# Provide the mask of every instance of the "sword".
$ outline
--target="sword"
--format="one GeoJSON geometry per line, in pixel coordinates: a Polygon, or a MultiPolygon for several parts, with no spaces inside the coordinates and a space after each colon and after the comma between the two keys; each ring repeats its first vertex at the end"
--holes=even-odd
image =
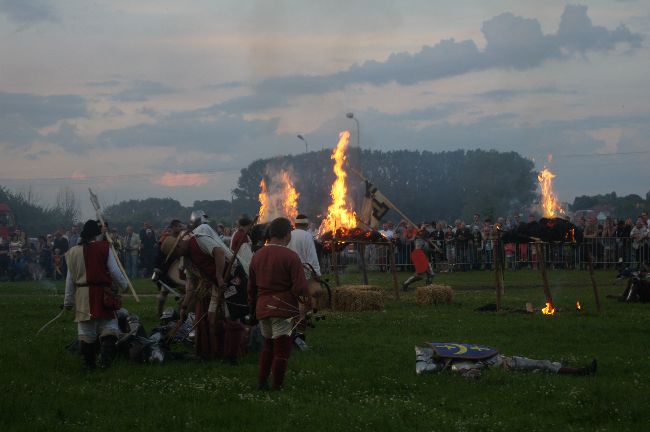
{"type": "Polygon", "coordinates": [[[36,336],[37,336],[51,324],[61,317],[65,311],[65,307],[64,309],[62,305],[59,313],[53,318],[45,324],[37,331],[36,336]]]}
{"type": "Polygon", "coordinates": [[[167,284],[159,280],[157,282],[166,290],[170,292],[175,296],[180,297],[182,297],[180,293],[167,284]]]}
{"type": "MultiPolygon", "coordinates": [[[[62,304],[60,307],[61,311],[53,318],[45,324],[37,331],[36,336],[37,336],[49,326],[54,322],[61,317],[66,310],[62,304]]],[[[91,318],[92,318],[92,314],[90,314],[85,312],[77,311],[77,313],[83,313],[87,315],[91,318]]]]}

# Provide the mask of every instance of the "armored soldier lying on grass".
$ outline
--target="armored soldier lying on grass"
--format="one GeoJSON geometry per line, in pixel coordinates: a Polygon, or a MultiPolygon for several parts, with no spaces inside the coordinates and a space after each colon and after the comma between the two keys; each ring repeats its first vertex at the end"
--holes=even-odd
{"type": "Polygon", "coordinates": [[[502,368],[506,370],[537,371],[541,370],[559,374],[578,375],[594,375],[598,366],[595,358],[590,364],[583,367],[567,367],[560,363],[547,360],[538,360],[517,356],[506,356],[499,353],[496,349],[481,345],[474,344],[442,343],[428,343],[426,347],[415,347],[416,357],[416,374],[422,374],[450,370],[468,378],[478,378],[484,369],[491,368],[502,368]]]}

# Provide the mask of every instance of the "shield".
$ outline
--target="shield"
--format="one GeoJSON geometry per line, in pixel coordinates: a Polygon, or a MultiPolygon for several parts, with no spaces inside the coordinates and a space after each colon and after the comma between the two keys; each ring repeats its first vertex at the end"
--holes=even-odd
{"type": "Polygon", "coordinates": [[[414,249],[411,253],[411,259],[414,265],[417,274],[426,273],[429,268],[429,261],[426,255],[422,249],[414,249]]]}
{"type": "Polygon", "coordinates": [[[488,358],[498,354],[498,350],[484,345],[461,343],[439,342],[428,343],[433,350],[434,357],[438,358],[461,359],[480,360],[488,358]]]}

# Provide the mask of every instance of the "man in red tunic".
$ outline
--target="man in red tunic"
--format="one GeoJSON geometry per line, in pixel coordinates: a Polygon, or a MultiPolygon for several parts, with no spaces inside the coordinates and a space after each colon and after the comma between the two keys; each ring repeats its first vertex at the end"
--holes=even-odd
{"type": "Polygon", "coordinates": [[[265,339],[264,347],[260,356],[258,388],[263,389],[268,388],[268,378],[272,374],[272,387],[277,390],[282,388],[293,341],[291,335],[293,319],[300,317],[299,302],[303,299],[308,299],[307,283],[302,264],[298,255],[287,247],[291,237],[291,222],[285,218],[277,218],[270,223],[269,228],[270,242],[253,255],[249,271],[248,291],[250,308],[255,308],[256,316],[259,320],[261,332],[265,339]]]}
{"type": "Polygon", "coordinates": [[[249,235],[250,230],[253,225],[253,221],[247,217],[243,216],[237,221],[238,228],[233,235],[231,240],[230,249],[234,251],[238,251],[243,243],[251,243],[249,235]]]}
{"type": "Polygon", "coordinates": [[[244,327],[238,320],[234,313],[239,302],[231,302],[230,291],[238,289],[235,285],[244,284],[240,290],[245,304],[246,292],[245,273],[238,271],[237,262],[232,265],[233,272],[229,276],[225,274],[230,262],[234,257],[232,251],[226,246],[218,235],[202,218],[192,218],[197,220],[193,231],[176,245],[171,252],[172,257],[188,256],[192,265],[199,273],[189,279],[195,282],[196,304],[195,312],[197,321],[195,344],[197,355],[205,359],[211,359],[223,355],[233,364],[237,363],[240,353],[241,342],[244,335],[244,327]]]}
{"type": "Polygon", "coordinates": [[[87,220],[80,235],[80,244],[70,249],[66,254],[68,269],[65,292],[64,307],[69,310],[74,306],[81,351],[87,368],[94,370],[97,350],[98,340],[101,344],[100,353],[100,366],[109,367],[116,353],[115,345],[119,332],[115,311],[120,307],[113,285],[117,285],[124,291],[127,287],[127,280],[119,268],[116,259],[108,242],[95,239],[101,235],[101,226],[96,220],[87,220]]]}

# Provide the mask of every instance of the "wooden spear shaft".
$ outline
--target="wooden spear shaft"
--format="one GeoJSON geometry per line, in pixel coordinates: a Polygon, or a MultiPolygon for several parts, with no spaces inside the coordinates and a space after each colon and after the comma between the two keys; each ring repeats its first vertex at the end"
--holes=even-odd
{"type": "Polygon", "coordinates": [[[601,305],[599,299],[599,294],[595,278],[594,267],[593,256],[590,250],[587,248],[587,255],[589,272],[593,290],[596,304],[598,312],[601,312],[601,305]]]}
{"type": "MultiPolygon", "coordinates": [[[[383,195],[385,203],[394,210],[409,224],[415,228],[419,229],[418,225],[417,225],[400,210],[384,195],[383,195]]],[[[362,181],[368,181],[363,174],[353,168],[349,166],[350,170],[359,177],[362,181]]]]}
{"type": "MultiPolygon", "coordinates": [[[[117,263],[119,268],[126,280],[129,288],[136,302],[140,302],[139,296],[137,294],[122,264],[116,250],[114,246],[113,240],[107,228],[106,237],[117,263]]],[[[106,226],[105,221],[101,212],[101,208],[97,197],[89,187],[90,198],[91,196],[91,202],[96,211],[97,216],[99,219],[102,226],[106,226]]]]}
{"type": "Polygon", "coordinates": [[[536,253],[542,277],[543,284],[543,288],[547,303],[553,306],[553,302],[551,294],[549,287],[548,277],[546,267],[546,263],[541,242],[535,242],[536,253]]]}

